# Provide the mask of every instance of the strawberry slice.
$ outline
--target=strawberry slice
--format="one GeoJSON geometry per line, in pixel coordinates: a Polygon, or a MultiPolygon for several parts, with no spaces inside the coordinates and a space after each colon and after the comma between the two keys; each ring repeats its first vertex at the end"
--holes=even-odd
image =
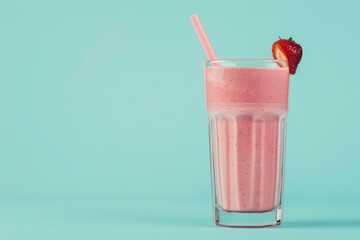
{"type": "Polygon", "coordinates": [[[272,48],[272,52],[274,59],[278,60],[282,60],[288,62],[290,74],[295,74],[297,67],[301,60],[302,56],[302,47],[294,41],[291,37],[288,39],[282,39],[281,38],[274,43],[273,42],[272,48]]]}

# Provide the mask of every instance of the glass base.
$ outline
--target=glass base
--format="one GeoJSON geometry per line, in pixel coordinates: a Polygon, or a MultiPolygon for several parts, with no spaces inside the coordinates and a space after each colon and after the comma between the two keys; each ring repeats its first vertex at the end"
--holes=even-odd
{"type": "Polygon", "coordinates": [[[224,227],[241,228],[253,228],[272,227],[281,225],[282,216],[282,212],[281,207],[276,208],[270,211],[264,212],[229,212],[223,210],[216,205],[214,211],[214,217],[216,225],[224,227]]]}

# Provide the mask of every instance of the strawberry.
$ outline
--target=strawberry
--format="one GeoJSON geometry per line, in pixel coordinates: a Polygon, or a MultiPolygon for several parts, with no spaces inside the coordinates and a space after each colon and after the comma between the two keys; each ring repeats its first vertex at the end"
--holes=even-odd
{"type": "Polygon", "coordinates": [[[295,74],[298,65],[302,57],[302,47],[294,41],[291,37],[288,39],[282,39],[281,38],[274,43],[273,43],[272,47],[272,51],[273,57],[277,60],[283,60],[288,62],[290,74],[295,74]]]}

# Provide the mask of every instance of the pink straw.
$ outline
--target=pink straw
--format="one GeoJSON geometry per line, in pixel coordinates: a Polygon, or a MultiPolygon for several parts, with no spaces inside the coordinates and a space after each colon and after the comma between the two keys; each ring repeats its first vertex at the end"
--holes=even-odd
{"type": "MultiPolygon", "coordinates": [[[[200,21],[200,20],[196,14],[190,16],[190,20],[192,24],[201,43],[206,55],[207,55],[208,60],[216,60],[217,58],[213,49],[204,30],[200,21]]],[[[220,65],[217,63],[213,65],[220,65]]]]}

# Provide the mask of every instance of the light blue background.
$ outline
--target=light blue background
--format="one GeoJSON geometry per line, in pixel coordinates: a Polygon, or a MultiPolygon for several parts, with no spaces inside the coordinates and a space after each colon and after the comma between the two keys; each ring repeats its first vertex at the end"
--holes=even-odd
{"type": "Polygon", "coordinates": [[[0,239],[265,239],[341,239],[355,239],[360,236],[359,122],[360,84],[359,74],[360,34],[358,28],[360,4],[356,1],[164,1],[108,1],[92,1],[0,0],[0,239]],[[212,224],[207,124],[205,108],[202,69],[205,56],[188,18],[194,13],[198,13],[218,56],[224,58],[271,58],[271,45],[278,37],[292,37],[303,46],[304,54],[297,73],[291,80],[290,112],[288,122],[284,225],[280,228],[253,230],[217,228],[212,224]]]}

